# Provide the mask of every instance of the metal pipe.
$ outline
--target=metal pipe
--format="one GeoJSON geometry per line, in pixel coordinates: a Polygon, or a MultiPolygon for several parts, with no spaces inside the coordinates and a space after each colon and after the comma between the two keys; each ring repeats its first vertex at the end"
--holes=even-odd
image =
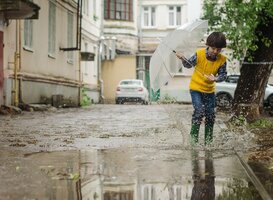
{"type": "Polygon", "coordinates": [[[19,56],[19,49],[18,51],[19,47],[19,20],[16,20],[16,36],[15,34],[16,38],[15,42],[16,47],[14,55],[14,77],[13,94],[13,105],[17,107],[18,105],[18,74],[19,58],[18,60],[19,56]]]}
{"type": "Polygon", "coordinates": [[[78,79],[79,77],[79,81],[78,96],[78,106],[81,106],[81,101],[82,91],[81,93],[82,85],[81,70],[81,53],[79,50],[79,62],[78,60],[79,68],[79,72],[78,77],[79,75],[78,79]]]}
{"type": "Polygon", "coordinates": [[[79,56],[78,66],[79,64],[79,81],[78,98],[78,105],[81,106],[82,92],[82,81],[81,72],[82,74],[81,65],[81,36],[82,22],[81,24],[82,18],[82,0],[78,0],[78,4],[77,17],[77,45],[79,54],[78,58],[79,56]]]}
{"type": "MultiPolygon", "coordinates": [[[[19,58],[18,65],[18,73],[20,73],[22,64],[22,37],[21,24],[21,20],[19,20],[19,42],[18,46],[19,50],[19,56],[18,60],[19,58]]],[[[20,77],[19,82],[18,88],[19,87],[18,93],[19,103],[22,103],[22,77],[20,77]]]]}

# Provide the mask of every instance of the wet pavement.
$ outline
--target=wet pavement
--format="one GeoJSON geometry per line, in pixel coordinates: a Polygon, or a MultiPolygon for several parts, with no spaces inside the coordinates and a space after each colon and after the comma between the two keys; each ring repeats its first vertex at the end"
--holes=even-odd
{"type": "MultiPolygon", "coordinates": [[[[233,199],[261,199],[260,190],[256,187],[248,173],[234,152],[246,152],[255,146],[254,136],[243,131],[239,134],[226,128],[224,121],[229,117],[222,113],[217,113],[214,143],[209,148],[205,148],[202,143],[193,150],[189,144],[189,132],[192,109],[190,105],[94,105],[88,108],[72,109],[62,109],[52,112],[26,112],[21,115],[7,116],[0,116],[1,137],[0,142],[0,174],[2,178],[0,185],[0,199],[98,199],[113,200],[194,199],[233,199]]],[[[201,139],[203,130],[201,128],[201,139]]]]}
{"type": "Polygon", "coordinates": [[[111,199],[122,199],[126,200],[135,199],[192,199],[214,199],[213,196],[217,199],[261,199],[241,165],[238,159],[235,155],[227,155],[221,152],[215,153],[208,151],[167,150],[163,149],[123,148],[117,149],[101,149],[95,150],[73,151],[46,152],[22,155],[20,158],[6,152],[1,157],[1,169],[0,174],[2,178],[0,193],[3,199],[111,199]]]}

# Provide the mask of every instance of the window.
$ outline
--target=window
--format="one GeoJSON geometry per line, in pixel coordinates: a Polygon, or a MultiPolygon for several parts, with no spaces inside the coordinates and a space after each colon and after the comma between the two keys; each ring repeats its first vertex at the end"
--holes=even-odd
{"type": "MultiPolygon", "coordinates": [[[[94,75],[92,76],[96,77],[97,75],[97,66],[96,68],[94,64],[93,67],[94,70],[93,71],[94,75]]],[[[96,55],[97,50],[96,46],[93,47],[93,51],[96,55]]],[[[96,58],[95,56],[95,62],[93,63],[97,63],[96,58]]]]}
{"type": "Polygon", "coordinates": [[[56,1],[54,0],[50,0],[49,3],[49,22],[48,29],[48,52],[49,56],[54,56],[56,52],[56,1]]]}
{"type": "Polygon", "coordinates": [[[33,20],[25,20],[24,23],[24,47],[26,47],[28,49],[32,49],[33,45],[33,20]]]}
{"type": "Polygon", "coordinates": [[[93,0],[93,13],[95,17],[97,14],[97,4],[96,0],[93,0]]]}
{"type": "MultiPolygon", "coordinates": [[[[84,63],[84,69],[85,67],[84,74],[87,75],[88,75],[88,63],[86,60],[84,63]]],[[[84,51],[87,52],[88,52],[88,44],[86,41],[84,44],[84,51]]]]}
{"type": "Polygon", "coordinates": [[[105,19],[122,20],[129,21],[133,21],[133,0],[104,0],[105,9],[104,10],[104,17],[105,19]]]}
{"type": "Polygon", "coordinates": [[[156,196],[155,191],[155,187],[153,185],[149,184],[145,185],[143,185],[142,188],[141,195],[141,199],[150,200],[156,199],[155,198],[156,196]]]}
{"type": "Polygon", "coordinates": [[[83,10],[83,14],[87,15],[88,17],[89,13],[89,0],[83,0],[82,5],[83,10]]]}
{"type": "Polygon", "coordinates": [[[154,27],[155,25],[155,7],[150,7],[147,6],[143,7],[143,26],[146,27],[154,27]]]}
{"type": "MultiPolygon", "coordinates": [[[[28,49],[32,49],[33,45],[33,20],[24,20],[24,47],[28,49]]],[[[29,0],[32,2],[33,2],[33,0],[29,0]]]]}
{"type": "Polygon", "coordinates": [[[181,6],[169,6],[169,26],[177,26],[181,25],[181,17],[182,19],[181,10],[181,6]]]}
{"type": "MultiPolygon", "coordinates": [[[[73,35],[74,37],[73,32],[74,34],[73,27],[73,13],[69,12],[67,14],[67,43],[68,47],[72,47],[73,45],[73,35]]],[[[73,51],[67,51],[67,56],[68,62],[73,62],[73,51]]]]}

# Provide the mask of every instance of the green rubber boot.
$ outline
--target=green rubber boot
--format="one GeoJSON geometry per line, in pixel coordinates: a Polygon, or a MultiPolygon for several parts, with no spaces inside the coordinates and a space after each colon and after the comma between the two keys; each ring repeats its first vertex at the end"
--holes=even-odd
{"type": "Polygon", "coordinates": [[[191,145],[196,145],[198,142],[199,134],[200,124],[197,124],[193,123],[191,127],[190,136],[191,134],[191,145]]]}
{"type": "Polygon", "coordinates": [[[208,145],[212,143],[213,141],[213,125],[205,125],[205,145],[208,145]]]}

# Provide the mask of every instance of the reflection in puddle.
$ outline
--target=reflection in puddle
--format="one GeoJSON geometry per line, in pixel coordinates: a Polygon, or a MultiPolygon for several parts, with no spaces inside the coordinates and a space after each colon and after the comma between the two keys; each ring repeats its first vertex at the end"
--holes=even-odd
{"type": "Polygon", "coordinates": [[[204,167],[204,171],[202,172],[200,168],[201,160],[198,159],[199,153],[198,155],[199,152],[193,149],[192,154],[192,169],[193,175],[192,177],[194,185],[192,190],[192,194],[191,199],[199,199],[208,200],[215,199],[215,179],[214,170],[213,159],[212,155],[210,151],[205,151],[204,167]]]}
{"type": "Polygon", "coordinates": [[[224,156],[219,153],[214,153],[207,151],[197,151],[138,149],[109,149],[105,150],[75,151],[30,154],[24,157],[23,165],[25,170],[20,170],[16,176],[7,168],[17,166],[6,166],[5,171],[8,180],[13,179],[14,187],[2,189],[6,182],[1,183],[0,195],[4,195],[10,197],[6,199],[20,199],[22,196],[27,199],[73,199],[106,200],[179,200],[190,199],[194,200],[229,199],[243,199],[247,200],[254,199],[261,199],[257,192],[252,185],[238,159],[234,156],[224,156]],[[28,177],[28,183],[17,175],[22,172],[22,177],[28,177]],[[34,185],[31,187],[26,187],[30,184],[34,185]],[[41,185],[39,188],[36,183],[41,185]]]}

